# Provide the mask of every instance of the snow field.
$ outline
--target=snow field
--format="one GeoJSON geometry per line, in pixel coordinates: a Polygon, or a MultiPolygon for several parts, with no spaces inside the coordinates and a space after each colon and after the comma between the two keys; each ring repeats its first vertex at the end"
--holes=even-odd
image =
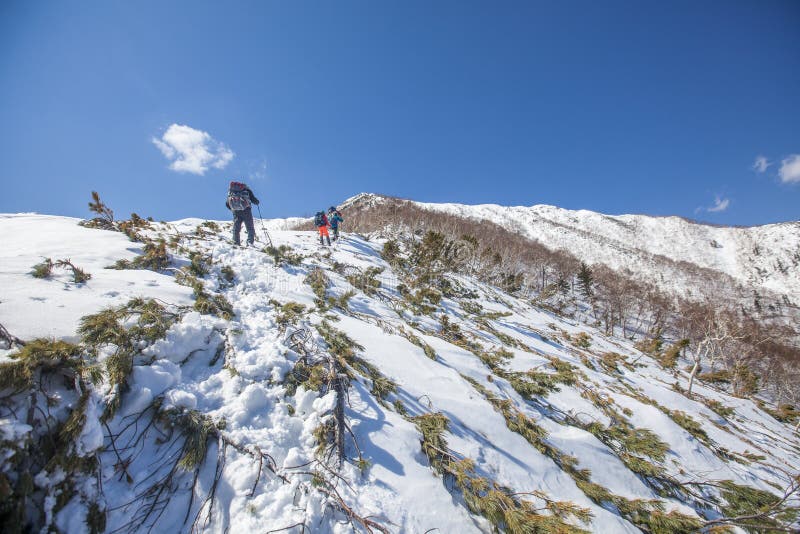
{"type": "MultiPolygon", "coordinates": [[[[168,329],[166,336],[146,348],[135,366],[120,411],[106,427],[98,421],[108,391],[99,386],[87,406],[87,421],[80,438],[81,452],[98,452],[103,493],[93,477],[85,479],[80,494],[54,515],[57,526],[67,532],[85,532],[86,498],[100,496],[108,511],[106,531],[146,531],[151,523],[129,524],[145,487],[168,472],[168,460],[177,456],[175,443],[153,432],[131,446],[128,483],[110,446],[110,433],[122,444],[143,427],[132,422],[157,400],[162,408],[179,412],[196,411],[225,426],[222,433],[238,445],[270,454],[283,481],[245,453],[212,438],[196,481],[188,473],[175,477],[171,499],[152,525],[155,531],[188,532],[196,516],[199,530],[210,532],[270,531],[303,522],[313,533],[352,533],[352,526],[329,506],[330,500],[309,485],[317,443],[314,432],[330,415],[336,396],[300,388],[288,397],[283,381],[300,358],[287,337],[297,326],[309,326],[319,347],[325,344],[312,328],[329,315],[332,325],[364,347],[357,353],[398,385],[384,405],[371,392],[371,379],[360,376],[350,383],[345,413],[367,467],[362,470],[354,463],[359,453],[348,437],[347,457],[336,489],[357,514],[370,517],[393,532],[491,532],[489,522],[468,512],[463,499],[433,474],[421,449],[419,430],[390,405],[399,399],[412,416],[441,411],[451,423],[446,436],[450,449],[476,462],[476,471],[520,493],[540,490],[553,499],[573,502],[592,511],[592,523],[580,526],[594,532],[639,532],[638,528],[609,507],[591,502],[566,472],[507,426],[503,417],[464,376],[476,381],[493,395],[506,400],[547,431],[546,443],[578,459],[578,468],[591,470],[591,480],[628,499],[661,499],[668,509],[694,516],[695,510],[679,500],[662,498],[589,431],[562,423],[558,412],[609,426],[609,416],[580,392],[587,387],[609,397],[635,427],[650,429],[670,447],[663,467],[677,479],[731,480],[776,493],[785,480],[783,473],[800,471],[800,440],[749,400],[737,399],[698,383],[697,397],[718,400],[736,410],[730,422],[671,388],[676,380],[685,384],[685,374],[664,371],[622,338],[607,338],[595,329],[563,319],[505,294],[500,303],[496,290],[462,276],[453,278],[478,293],[485,312],[511,312],[488,323],[526,348],[506,347],[514,356],[504,365],[508,371],[551,370],[549,357],[574,365],[586,379],[574,386],[562,385],[537,403],[528,402],[470,351],[440,338],[438,318],[396,312],[386,299],[397,299],[396,278],[379,254],[381,243],[350,235],[330,248],[320,248],[313,233],[282,230],[270,224],[274,245],[286,244],[305,258],[300,266],[278,265],[257,249],[235,248],[218,235],[191,244],[214,258],[215,270],[228,265],[237,276],[229,288],[208,277],[204,286],[227,297],[237,315],[230,321],[190,311],[168,329]],[[312,311],[284,332],[278,327],[276,303],[297,302],[311,309],[316,297],[304,280],[313,267],[323,268],[331,283],[326,295],[339,297],[354,287],[332,267],[334,262],[359,268],[383,267],[381,295],[371,297],[358,290],[346,310],[312,311]],[[767,459],[747,465],[722,459],[655,406],[638,400],[633,391],[671,410],[682,410],[701,423],[712,442],[733,452],[759,454],[767,459]],[[611,350],[641,365],[614,373],[585,366],[581,354],[591,361],[611,350]],[[562,340],[563,334],[588,333],[591,347],[581,351],[562,340]],[[399,332],[412,332],[435,350],[435,362],[399,332]],[[216,353],[223,343],[229,347],[221,357],[216,353]],[[213,488],[215,500],[205,500],[213,488]]],[[[74,219],[45,216],[0,216],[0,233],[9,244],[0,264],[0,322],[21,338],[49,336],[74,339],[79,317],[142,295],[178,305],[191,304],[191,289],[175,284],[172,276],[145,271],[104,270],[119,258],[132,259],[140,248],[120,233],[78,227],[74,219]],[[27,274],[42,257],[69,257],[93,276],[82,286],[60,279],[38,280],[27,274]],[[34,237],[45,228],[49,235],[34,237]]],[[[489,349],[503,347],[502,340],[480,328],[456,299],[445,298],[442,305],[450,320],[489,349]]],[[[0,429],[5,440],[21,439],[30,429],[20,421],[3,417],[0,429]]],[[[187,219],[170,227],[187,235],[202,221],[187,219]]],[[[58,472],[41,474],[41,486],[56,484],[58,472]]]]}

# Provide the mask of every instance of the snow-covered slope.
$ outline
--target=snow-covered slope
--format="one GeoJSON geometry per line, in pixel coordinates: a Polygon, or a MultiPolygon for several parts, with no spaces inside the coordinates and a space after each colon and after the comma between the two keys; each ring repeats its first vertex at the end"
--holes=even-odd
{"type": "Polygon", "coordinates": [[[139,247],[119,232],[103,232],[78,226],[79,219],[57,217],[35,214],[0,214],[0,234],[3,244],[0,250],[0,322],[23,339],[43,337],[71,338],[75,333],[80,318],[102,307],[122,304],[134,296],[159,297],[176,304],[187,304],[191,302],[191,289],[174,284],[172,275],[143,270],[110,270],[105,268],[120,259],[133,259],[139,247]],[[91,282],[78,290],[67,271],[55,268],[55,276],[46,280],[37,280],[29,275],[34,265],[48,257],[54,260],[67,259],[92,274],[91,282]]]}
{"type": "MultiPolygon", "coordinates": [[[[604,264],[618,271],[629,270],[634,277],[654,283],[661,288],[688,296],[704,291],[698,281],[715,273],[727,276],[748,291],[766,292],[780,298],[784,295],[795,305],[800,305],[800,221],[752,227],[725,227],[700,224],[678,217],[656,217],[640,215],[606,215],[585,210],[574,211],[547,205],[509,207],[489,204],[482,205],[442,204],[414,202],[420,207],[490,221],[540,242],[551,249],[571,252],[588,264],[604,264]],[[714,272],[699,272],[699,268],[714,272]]],[[[352,200],[363,203],[367,196],[360,195],[352,200]]]]}
{"type": "MultiPolygon", "coordinates": [[[[800,437],[752,403],[699,383],[691,400],[673,383],[686,384],[686,372],[662,368],[627,341],[558,317],[466,277],[447,275],[456,290],[436,305],[433,314],[418,314],[397,286],[400,273],[381,258],[382,242],[349,235],[330,249],[320,247],[311,232],[273,230],[270,235],[282,253],[234,247],[227,241],[228,224],[186,220],[141,231],[169,240],[173,267],[160,271],[103,269],[121,259],[131,260],[144,249],[121,233],[77,227],[75,219],[36,215],[4,215],[0,217],[0,283],[0,324],[20,338],[55,337],[90,343],[75,332],[80,318],[139,296],[159,299],[158,315],[168,328],[158,340],[138,340],[125,388],[114,389],[107,374],[95,380],[42,382],[42,393],[0,391],[0,434],[5,448],[0,466],[4,481],[15,489],[24,477],[19,466],[28,461],[35,487],[28,501],[44,503],[39,528],[51,524],[66,532],[89,532],[87,523],[104,532],[370,532],[488,532],[499,515],[501,531],[529,532],[465,493],[465,486],[510,505],[545,532],[577,528],[599,533],[690,531],[696,523],[743,511],[732,507],[719,482],[780,496],[800,467],[800,437]],[[24,443],[79,410],[84,413],[69,457],[97,460],[86,470],[80,462],[36,463],[24,443]],[[28,271],[44,257],[67,258],[93,276],[78,285],[60,272],[52,279],[34,279],[28,271]],[[349,430],[345,434],[345,461],[340,468],[326,447],[340,399],[349,430]],[[179,278],[203,294],[231,302],[234,317],[227,319],[214,306],[189,308],[191,289],[174,281],[179,278]],[[448,424],[441,434],[447,441],[426,450],[425,415],[440,414],[448,424]],[[339,365],[342,392],[321,379],[329,365],[339,365]],[[119,393],[121,406],[103,421],[100,416],[119,393]],[[202,444],[199,462],[176,463],[202,444]],[[27,403],[48,392],[39,400],[40,414],[27,411],[27,403]],[[449,475],[435,474],[438,461],[449,475]]],[[[81,365],[109,367],[119,345],[81,345],[81,365]]],[[[121,323],[130,328],[138,316],[136,312],[121,323]]]]}

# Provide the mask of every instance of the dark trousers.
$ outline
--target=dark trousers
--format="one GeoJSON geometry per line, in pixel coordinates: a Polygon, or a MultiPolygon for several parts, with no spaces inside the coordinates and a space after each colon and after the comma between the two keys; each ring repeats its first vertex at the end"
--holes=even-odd
{"type": "Polygon", "coordinates": [[[336,240],[338,239],[339,235],[339,231],[338,224],[337,226],[333,226],[331,227],[333,232],[333,239],[336,240]]]}
{"type": "Polygon", "coordinates": [[[242,223],[244,222],[248,236],[247,241],[249,244],[253,244],[255,239],[255,233],[253,217],[249,207],[244,210],[233,210],[233,240],[236,245],[240,244],[240,235],[242,223]]]}

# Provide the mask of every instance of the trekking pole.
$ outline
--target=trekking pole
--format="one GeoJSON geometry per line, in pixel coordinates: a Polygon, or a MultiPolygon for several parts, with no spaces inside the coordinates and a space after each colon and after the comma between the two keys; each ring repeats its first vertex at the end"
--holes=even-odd
{"type": "Polygon", "coordinates": [[[270,247],[274,247],[270,236],[263,222],[263,218],[260,210],[260,206],[258,204],[257,207],[259,214],[259,218],[261,223],[262,229],[267,239],[268,243],[270,247]]]}

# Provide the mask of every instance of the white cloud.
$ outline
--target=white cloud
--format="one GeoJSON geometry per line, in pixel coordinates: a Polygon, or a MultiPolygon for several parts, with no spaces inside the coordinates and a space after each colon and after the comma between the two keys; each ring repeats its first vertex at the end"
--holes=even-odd
{"type": "Polygon", "coordinates": [[[767,169],[772,163],[768,161],[766,157],[760,155],[756,158],[752,167],[756,172],[760,174],[764,173],[767,169]]]}
{"type": "Polygon", "coordinates": [[[794,154],[782,160],[780,169],[779,170],[779,177],[783,183],[795,183],[800,182],[800,154],[794,154]]]}
{"type": "Polygon", "coordinates": [[[215,140],[206,132],[185,125],[171,124],[160,139],[153,137],[152,142],[170,162],[169,168],[177,172],[185,172],[202,175],[210,168],[221,169],[225,168],[235,156],[234,152],[224,144],[215,140]]]}
{"type": "Polygon", "coordinates": [[[711,212],[723,212],[729,207],[730,201],[729,199],[725,198],[724,199],[719,196],[716,196],[714,206],[706,208],[706,211],[711,212]]]}

